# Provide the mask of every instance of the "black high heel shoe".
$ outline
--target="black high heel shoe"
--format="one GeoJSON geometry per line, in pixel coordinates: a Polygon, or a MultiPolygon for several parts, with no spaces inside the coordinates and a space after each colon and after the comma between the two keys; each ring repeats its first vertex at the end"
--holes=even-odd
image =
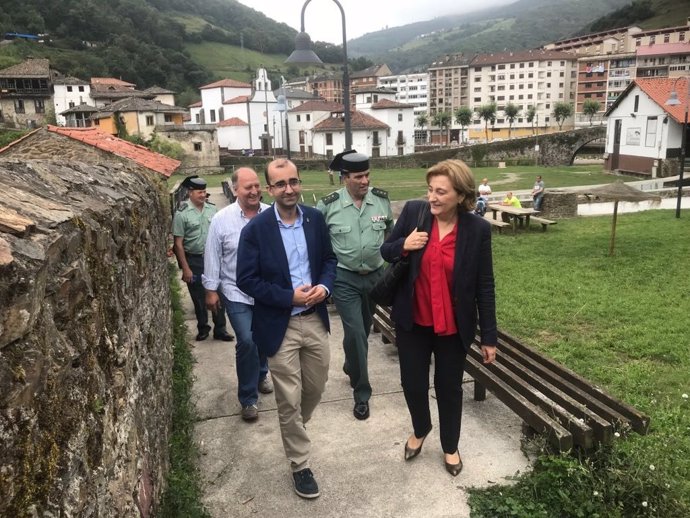
{"type": "Polygon", "coordinates": [[[460,459],[459,451],[455,450],[458,455],[459,461],[457,464],[452,464],[445,461],[445,455],[444,460],[445,468],[452,476],[456,476],[462,471],[463,467],[463,463],[461,457],[460,459]]]}
{"type": "Polygon", "coordinates": [[[425,440],[429,433],[430,433],[431,429],[421,438],[423,440],[417,449],[410,448],[408,444],[409,440],[405,443],[404,455],[405,461],[409,461],[418,455],[421,451],[425,440]]]}

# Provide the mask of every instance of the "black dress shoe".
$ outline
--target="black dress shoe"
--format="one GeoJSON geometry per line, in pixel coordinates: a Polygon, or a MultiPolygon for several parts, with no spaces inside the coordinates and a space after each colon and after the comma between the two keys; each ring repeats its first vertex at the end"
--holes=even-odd
{"type": "Polygon", "coordinates": [[[456,464],[452,464],[445,461],[445,456],[444,459],[445,468],[452,476],[456,476],[462,471],[463,467],[463,463],[461,459],[458,451],[455,452],[458,453],[459,462],[456,464]]]}
{"type": "Polygon", "coordinates": [[[199,332],[196,337],[196,341],[202,341],[207,339],[209,335],[209,330],[202,330],[204,331],[199,331],[199,332]]]}
{"type": "Polygon", "coordinates": [[[236,338],[234,336],[226,332],[225,332],[218,334],[214,334],[214,339],[228,342],[232,341],[236,338]]]}
{"type": "Polygon", "coordinates": [[[354,417],[359,420],[366,420],[370,415],[369,406],[368,402],[357,402],[354,407],[353,412],[354,417]]]}
{"type": "Polygon", "coordinates": [[[431,429],[421,438],[422,442],[418,448],[411,448],[408,444],[409,438],[405,445],[404,456],[405,460],[407,461],[412,459],[421,453],[422,448],[425,440],[429,433],[430,433],[431,429]]]}

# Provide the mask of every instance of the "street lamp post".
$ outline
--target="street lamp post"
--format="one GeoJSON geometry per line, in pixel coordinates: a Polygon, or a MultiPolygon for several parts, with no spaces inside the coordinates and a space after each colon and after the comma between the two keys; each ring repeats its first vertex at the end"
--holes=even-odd
{"type": "MultiPolygon", "coordinates": [[[[333,0],[337,5],[340,10],[342,19],[343,53],[343,96],[345,135],[345,151],[350,150],[352,146],[351,119],[350,108],[350,90],[348,66],[346,29],[346,22],[344,10],[341,4],[338,0],[333,0]]],[[[296,64],[318,64],[322,63],[321,59],[313,52],[310,36],[305,32],[305,25],[304,20],[306,7],[312,0],[306,0],[301,11],[301,30],[295,39],[295,49],[285,62],[296,64]]]]}
{"type": "Polygon", "coordinates": [[[283,86],[281,87],[282,93],[278,95],[277,102],[277,109],[281,114],[281,131],[283,131],[282,126],[282,121],[283,113],[285,116],[285,122],[283,139],[283,146],[286,148],[287,158],[291,160],[291,155],[289,133],[288,111],[287,97],[285,93],[284,82],[285,82],[283,78],[283,86]]]}
{"type": "MultiPolygon", "coordinates": [[[[681,153],[679,163],[680,167],[678,185],[676,211],[676,218],[680,218],[681,208],[682,194],[686,153],[687,137],[688,115],[690,100],[690,77],[685,78],[687,85],[687,90],[684,105],[684,118],[681,141],[681,153]]],[[[675,88],[675,82],[674,83],[674,88],[665,104],[669,106],[676,106],[681,104],[681,102],[678,98],[678,94],[675,88]]],[[[678,77],[676,82],[682,78],[678,77]]]]}

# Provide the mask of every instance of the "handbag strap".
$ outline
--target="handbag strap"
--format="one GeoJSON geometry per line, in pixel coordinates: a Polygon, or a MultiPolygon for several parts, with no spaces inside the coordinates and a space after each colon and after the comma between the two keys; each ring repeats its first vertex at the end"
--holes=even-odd
{"type": "Polygon", "coordinates": [[[417,220],[417,229],[420,230],[423,224],[425,213],[429,203],[425,203],[420,207],[417,220]]]}

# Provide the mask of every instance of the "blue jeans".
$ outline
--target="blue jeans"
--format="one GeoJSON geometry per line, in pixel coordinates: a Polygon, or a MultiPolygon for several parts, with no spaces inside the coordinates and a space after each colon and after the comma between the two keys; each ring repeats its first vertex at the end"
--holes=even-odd
{"type": "Polygon", "coordinates": [[[535,195],[533,198],[533,206],[534,210],[540,211],[544,194],[542,193],[535,195]]]}
{"type": "Polygon", "coordinates": [[[244,303],[231,301],[221,294],[222,299],[229,319],[236,336],[236,370],[238,382],[238,397],[240,404],[244,407],[256,404],[258,400],[258,384],[266,377],[268,370],[268,365],[266,356],[259,353],[257,346],[253,341],[252,332],[252,324],[253,310],[252,306],[244,303]]]}

